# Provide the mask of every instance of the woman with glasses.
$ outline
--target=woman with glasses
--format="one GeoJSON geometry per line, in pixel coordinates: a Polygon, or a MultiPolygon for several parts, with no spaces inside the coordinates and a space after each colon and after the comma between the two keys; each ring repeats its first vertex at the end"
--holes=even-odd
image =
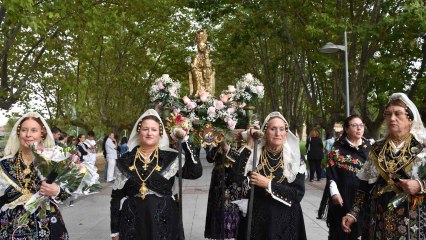
{"type": "Polygon", "coordinates": [[[344,231],[349,234],[356,230],[352,227],[355,222],[359,222],[363,212],[366,210],[362,207],[369,197],[370,218],[368,227],[369,233],[368,239],[426,239],[426,202],[424,198],[426,194],[426,132],[418,110],[412,101],[404,93],[395,93],[390,98],[385,110],[386,133],[384,138],[374,143],[371,149],[368,160],[357,175],[360,180],[354,203],[349,212],[343,217],[341,225],[344,231]]]}
{"type": "Polygon", "coordinates": [[[364,164],[367,158],[371,146],[368,140],[363,138],[364,130],[364,123],[360,116],[356,115],[351,115],[344,120],[343,127],[343,134],[334,144],[328,156],[327,175],[327,182],[326,189],[329,193],[330,201],[328,201],[329,207],[327,218],[327,223],[329,227],[329,239],[343,240],[346,239],[356,239],[360,236],[362,224],[358,224],[350,234],[346,234],[340,227],[341,219],[350,209],[355,198],[355,190],[359,186],[359,181],[356,175],[364,164]]]}

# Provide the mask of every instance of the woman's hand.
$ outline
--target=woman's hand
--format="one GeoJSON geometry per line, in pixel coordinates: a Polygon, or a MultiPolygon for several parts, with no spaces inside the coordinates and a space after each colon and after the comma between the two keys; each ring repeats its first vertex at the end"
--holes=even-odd
{"type": "Polygon", "coordinates": [[[54,197],[58,195],[60,191],[60,187],[55,183],[50,184],[45,181],[43,181],[40,188],[39,193],[43,196],[54,196],[54,197]]]}
{"type": "Polygon", "coordinates": [[[112,237],[112,240],[119,240],[119,236],[118,235],[114,237],[112,237]]]}
{"type": "Polygon", "coordinates": [[[417,180],[405,179],[399,179],[401,180],[397,183],[395,184],[402,188],[402,190],[406,193],[411,194],[409,195],[414,195],[420,192],[421,191],[421,187],[418,181],[417,180]]]}
{"type": "Polygon", "coordinates": [[[350,226],[351,228],[351,226],[355,221],[356,220],[352,217],[347,215],[342,218],[342,220],[341,225],[342,229],[344,232],[349,234],[351,231],[350,226]]]}
{"type": "Polygon", "coordinates": [[[270,181],[271,180],[262,175],[256,172],[251,172],[250,177],[250,182],[251,184],[262,188],[267,189],[270,181]]]}
{"type": "Polygon", "coordinates": [[[343,200],[340,194],[336,194],[332,196],[332,200],[331,198],[333,204],[336,205],[341,205],[339,206],[343,207],[343,200]]]}

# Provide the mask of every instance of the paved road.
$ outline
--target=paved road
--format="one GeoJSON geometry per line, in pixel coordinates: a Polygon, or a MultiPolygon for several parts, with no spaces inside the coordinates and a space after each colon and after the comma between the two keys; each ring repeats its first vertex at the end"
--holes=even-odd
{"type": "MultiPolygon", "coordinates": [[[[109,235],[110,233],[109,206],[111,189],[111,184],[103,183],[104,187],[100,193],[82,197],[76,200],[74,207],[68,207],[66,203],[62,205],[61,211],[63,215],[70,235],[70,239],[80,239],[91,240],[110,239],[109,235]]],[[[202,159],[204,168],[202,178],[195,180],[184,180],[184,187],[183,206],[184,210],[183,215],[183,220],[186,239],[193,240],[199,240],[204,239],[203,235],[204,231],[207,204],[208,190],[210,181],[212,166],[202,159]]],[[[328,229],[326,226],[325,221],[316,219],[317,210],[320,202],[325,182],[324,180],[320,182],[306,182],[306,192],[301,204],[304,214],[305,225],[308,239],[322,240],[326,240],[328,235],[328,229]]]]}

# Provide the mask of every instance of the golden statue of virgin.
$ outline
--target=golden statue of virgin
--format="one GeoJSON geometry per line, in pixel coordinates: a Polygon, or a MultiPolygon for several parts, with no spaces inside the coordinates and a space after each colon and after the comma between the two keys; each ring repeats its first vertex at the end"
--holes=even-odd
{"type": "Polygon", "coordinates": [[[201,89],[203,89],[210,93],[213,97],[215,90],[215,73],[214,69],[211,64],[209,57],[209,49],[207,43],[207,38],[208,36],[206,30],[198,30],[196,34],[197,50],[196,55],[191,64],[191,70],[189,74],[189,78],[190,96],[198,96],[201,89]]]}

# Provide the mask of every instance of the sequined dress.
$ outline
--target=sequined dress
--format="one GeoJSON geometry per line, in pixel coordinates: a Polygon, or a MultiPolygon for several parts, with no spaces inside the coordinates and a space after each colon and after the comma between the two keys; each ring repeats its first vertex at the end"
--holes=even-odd
{"type": "Polygon", "coordinates": [[[413,196],[403,193],[400,188],[395,185],[396,179],[418,179],[424,187],[426,176],[426,152],[422,145],[413,137],[406,141],[409,145],[398,152],[386,151],[389,149],[389,139],[380,140],[373,145],[370,153],[369,160],[365,164],[358,175],[361,180],[356,196],[354,204],[350,212],[353,216],[358,217],[366,198],[371,196],[369,227],[369,239],[389,240],[414,239],[426,239],[426,203],[424,200],[424,193],[413,196]],[[402,196],[400,203],[394,205],[396,196],[402,196]]]}
{"type": "MultiPolygon", "coordinates": [[[[158,166],[160,167],[153,170],[156,166],[156,159],[144,169],[142,163],[136,162],[136,170],[131,170],[137,153],[138,146],[131,151],[125,154],[117,160],[117,165],[120,171],[126,179],[122,182],[123,186],[113,189],[111,203],[111,233],[119,233],[120,240],[153,239],[162,239],[166,240],[179,239],[179,232],[178,203],[174,200],[172,190],[175,178],[178,153],[175,151],[159,150],[158,155],[158,166]],[[142,182],[139,176],[146,180],[146,185],[150,192],[142,199],[140,189],[141,191],[142,182]],[[152,172],[150,178],[145,177],[152,172]]],[[[202,167],[198,156],[194,155],[189,144],[185,142],[182,147],[185,153],[185,163],[182,169],[183,178],[190,179],[194,179],[199,178],[202,174],[202,167]]],[[[121,184],[119,179],[113,184],[121,184]]]]}
{"type": "MultiPolygon", "coordinates": [[[[0,198],[0,205],[2,208],[0,214],[0,239],[8,239],[45,240],[49,239],[56,240],[60,240],[69,239],[65,225],[56,202],[52,198],[49,205],[51,208],[46,210],[46,215],[40,214],[40,208],[36,212],[30,215],[27,226],[19,226],[18,219],[26,212],[23,206],[26,202],[19,200],[24,200],[28,189],[31,194],[35,193],[40,189],[41,183],[40,178],[35,174],[36,170],[32,162],[29,167],[30,173],[26,174],[21,170],[27,167],[17,155],[8,159],[4,159],[0,161],[0,175],[2,183],[7,185],[4,193],[0,198]],[[27,186],[24,190],[24,183],[25,179],[29,179],[27,186]]],[[[61,189],[60,193],[55,200],[64,200],[71,196],[61,189]]]]}

